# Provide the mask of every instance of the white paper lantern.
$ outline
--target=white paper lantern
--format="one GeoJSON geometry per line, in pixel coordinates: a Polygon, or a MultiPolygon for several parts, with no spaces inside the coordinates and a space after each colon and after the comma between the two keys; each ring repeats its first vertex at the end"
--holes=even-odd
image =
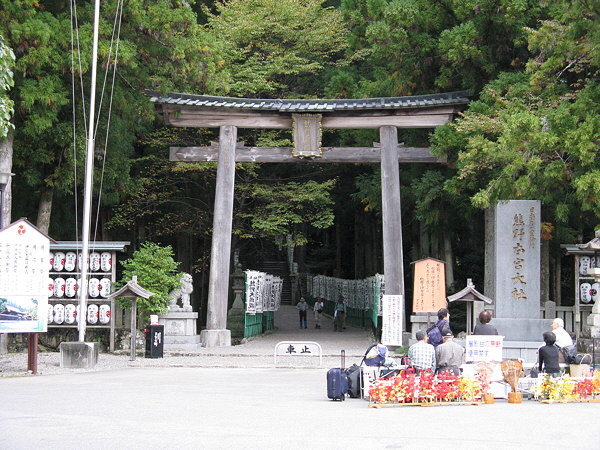
{"type": "MultiPolygon", "coordinates": [[[[83,255],[81,252],[77,254],[77,266],[79,270],[82,270],[83,256],[83,255]]],[[[89,255],[86,261],[87,263],[86,269],[89,269],[89,255]]]]}
{"type": "Polygon", "coordinates": [[[48,290],[49,290],[48,294],[49,296],[53,296],[54,294],[54,279],[53,279],[50,277],[48,277],[48,290]]]}
{"type": "Polygon", "coordinates": [[[104,298],[108,298],[110,294],[111,288],[111,282],[110,278],[103,278],[101,279],[100,280],[100,296],[104,298]]]}
{"type": "Polygon", "coordinates": [[[590,283],[582,283],[580,286],[580,297],[582,302],[585,303],[590,303],[592,300],[591,291],[592,287],[590,283]]]}
{"type": "Polygon", "coordinates": [[[90,278],[89,283],[89,287],[88,292],[90,297],[95,298],[99,297],[100,291],[100,282],[98,278],[90,278]]]}
{"type": "Polygon", "coordinates": [[[98,272],[100,268],[100,254],[96,252],[92,252],[91,254],[90,252],[90,263],[89,261],[90,267],[90,271],[93,272],[98,272]]]}
{"type": "Polygon", "coordinates": [[[95,324],[98,322],[99,310],[98,305],[94,304],[89,304],[87,310],[87,322],[90,324],[95,324]]]}
{"type": "Polygon", "coordinates": [[[77,283],[75,278],[71,277],[66,279],[65,284],[65,296],[71,298],[75,296],[76,295],[77,283]]]}
{"type": "Polygon", "coordinates": [[[54,253],[52,252],[50,252],[49,255],[49,262],[50,266],[49,270],[53,270],[54,257],[54,253]]]}
{"type": "Polygon", "coordinates": [[[65,254],[61,252],[57,252],[54,254],[53,265],[53,270],[56,271],[62,271],[64,268],[65,258],[65,254]]]}
{"type": "Polygon", "coordinates": [[[50,303],[48,306],[48,324],[49,324],[53,323],[54,317],[54,308],[50,303]]]}
{"type": "Polygon", "coordinates": [[[75,253],[73,252],[67,252],[65,255],[65,260],[64,267],[65,271],[71,272],[75,270],[76,264],[76,260],[77,258],[75,253]]]}
{"type": "Polygon", "coordinates": [[[75,323],[76,317],[76,308],[74,304],[67,304],[64,309],[64,322],[67,324],[71,324],[75,323]]]}
{"type": "Polygon", "coordinates": [[[102,252],[100,256],[100,267],[102,271],[107,272],[111,270],[112,266],[112,258],[110,253],[108,252],[102,252]]]}
{"type": "Polygon", "coordinates": [[[60,277],[59,277],[54,280],[54,286],[53,293],[54,297],[58,298],[62,298],[64,296],[65,290],[65,282],[64,278],[60,277]]]}
{"type": "Polygon", "coordinates": [[[62,324],[64,322],[65,316],[65,309],[64,305],[60,304],[56,304],[55,306],[54,304],[54,323],[58,324],[62,324]]]}
{"type": "Polygon", "coordinates": [[[588,256],[581,256],[579,260],[579,270],[581,275],[587,275],[588,271],[591,266],[591,258],[588,256]]]}
{"type": "Polygon", "coordinates": [[[110,321],[111,312],[110,311],[110,305],[106,304],[102,304],[99,308],[99,319],[100,323],[104,324],[108,324],[110,321]]]}
{"type": "Polygon", "coordinates": [[[591,289],[591,293],[592,301],[595,302],[600,298],[600,283],[593,283],[591,289]]]}

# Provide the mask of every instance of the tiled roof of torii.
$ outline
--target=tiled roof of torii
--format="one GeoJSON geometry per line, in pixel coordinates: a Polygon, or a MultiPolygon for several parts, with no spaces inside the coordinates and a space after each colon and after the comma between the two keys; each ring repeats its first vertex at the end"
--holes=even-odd
{"type": "Polygon", "coordinates": [[[152,91],[147,91],[146,95],[150,96],[153,103],[204,108],[224,108],[234,110],[259,110],[266,111],[318,113],[322,112],[345,111],[363,111],[368,110],[430,108],[438,106],[457,105],[467,104],[470,100],[470,92],[464,91],[436,94],[408,96],[402,97],[390,97],[355,99],[260,99],[208,96],[179,93],[168,93],[164,96],[152,91]]]}

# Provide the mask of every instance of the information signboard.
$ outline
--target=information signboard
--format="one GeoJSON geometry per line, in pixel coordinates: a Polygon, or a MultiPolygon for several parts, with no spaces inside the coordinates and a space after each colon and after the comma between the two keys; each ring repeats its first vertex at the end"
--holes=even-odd
{"type": "Polygon", "coordinates": [[[382,295],[382,343],[386,345],[402,346],[403,306],[403,295],[382,295]]]}
{"type": "Polygon", "coordinates": [[[442,308],[446,308],[445,269],[445,262],[431,258],[427,258],[414,263],[413,307],[413,312],[436,312],[442,308]]]}
{"type": "Polygon", "coordinates": [[[25,219],[21,219],[10,225],[0,232],[0,332],[8,333],[43,332],[47,331],[48,299],[48,293],[50,239],[25,219]]]}

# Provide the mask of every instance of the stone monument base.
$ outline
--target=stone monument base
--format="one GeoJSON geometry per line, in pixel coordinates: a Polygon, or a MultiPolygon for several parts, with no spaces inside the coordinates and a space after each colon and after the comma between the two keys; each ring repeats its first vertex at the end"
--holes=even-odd
{"type": "Polygon", "coordinates": [[[537,342],[543,344],[542,334],[547,331],[552,331],[551,323],[553,319],[538,319],[516,318],[493,318],[490,324],[497,328],[499,334],[504,336],[504,341],[522,341],[537,342]]]}
{"type": "Polygon", "coordinates": [[[173,311],[159,316],[158,323],[164,326],[164,337],[163,352],[193,352],[201,348],[200,337],[197,333],[196,323],[198,316],[198,312],[193,312],[173,311]]]}
{"type": "Polygon", "coordinates": [[[543,341],[508,341],[504,340],[503,345],[503,359],[521,359],[526,366],[527,367],[534,367],[538,362],[538,350],[541,346],[545,345],[543,341]]]}
{"type": "Polygon", "coordinates": [[[227,329],[211,330],[206,329],[201,331],[201,341],[204,347],[227,347],[231,346],[231,331],[227,329]]]}
{"type": "Polygon", "coordinates": [[[95,367],[98,361],[100,343],[96,342],[62,342],[60,345],[60,368],[86,369],[90,369],[95,367]]]}

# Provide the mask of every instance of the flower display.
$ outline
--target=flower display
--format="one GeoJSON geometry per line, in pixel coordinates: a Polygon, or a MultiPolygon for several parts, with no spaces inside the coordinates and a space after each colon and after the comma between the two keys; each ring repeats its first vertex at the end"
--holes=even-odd
{"type": "Polygon", "coordinates": [[[554,378],[550,376],[546,375],[536,389],[536,397],[541,400],[564,402],[575,401],[584,401],[589,398],[600,394],[600,371],[595,370],[592,376],[585,377],[582,379],[574,379],[567,375],[554,378]]]}

